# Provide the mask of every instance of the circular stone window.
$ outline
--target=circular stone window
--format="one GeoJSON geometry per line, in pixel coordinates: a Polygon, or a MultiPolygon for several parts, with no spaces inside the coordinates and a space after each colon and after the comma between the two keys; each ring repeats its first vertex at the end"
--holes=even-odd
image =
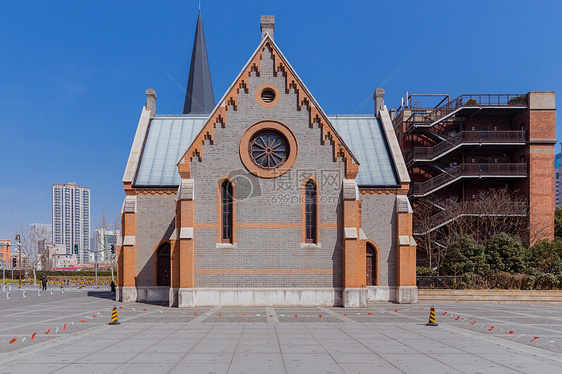
{"type": "Polygon", "coordinates": [[[276,131],[266,130],[255,134],[250,141],[248,150],[249,152],[250,159],[259,167],[266,170],[272,170],[278,168],[286,162],[289,151],[288,143],[285,137],[276,131]]]}
{"type": "Polygon", "coordinates": [[[279,88],[275,85],[271,83],[264,83],[258,87],[255,93],[255,99],[262,107],[267,108],[272,108],[278,104],[281,97],[279,88]]]}
{"type": "Polygon", "coordinates": [[[246,131],[242,137],[240,143],[240,154],[241,160],[246,168],[253,174],[263,178],[274,178],[287,172],[293,165],[296,159],[298,149],[295,136],[286,126],[280,123],[271,121],[263,121],[255,124],[246,131]]]}

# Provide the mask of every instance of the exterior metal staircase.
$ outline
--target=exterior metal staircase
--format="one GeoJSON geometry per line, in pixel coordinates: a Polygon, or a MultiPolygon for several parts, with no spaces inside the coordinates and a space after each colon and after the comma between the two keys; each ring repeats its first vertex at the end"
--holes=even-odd
{"type": "Polygon", "coordinates": [[[492,177],[527,177],[527,163],[464,163],[452,168],[446,169],[444,173],[430,179],[424,182],[420,183],[414,185],[413,194],[414,197],[422,197],[430,194],[462,178],[469,177],[473,178],[492,177]]]}
{"type": "Polygon", "coordinates": [[[404,155],[407,165],[420,161],[427,162],[431,162],[451,152],[457,148],[467,144],[478,145],[485,144],[489,145],[506,144],[516,144],[521,145],[525,143],[526,139],[525,131],[462,131],[432,147],[415,147],[409,151],[404,155]]]}

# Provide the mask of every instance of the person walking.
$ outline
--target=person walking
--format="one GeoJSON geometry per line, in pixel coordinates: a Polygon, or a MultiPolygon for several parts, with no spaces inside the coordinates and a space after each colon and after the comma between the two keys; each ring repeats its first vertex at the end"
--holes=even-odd
{"type": "Polygon", "coordinates": [[[46,290],[47,286],[47,280],[46,276],[43,276],[42,281],[42,290],[46,290]]]}

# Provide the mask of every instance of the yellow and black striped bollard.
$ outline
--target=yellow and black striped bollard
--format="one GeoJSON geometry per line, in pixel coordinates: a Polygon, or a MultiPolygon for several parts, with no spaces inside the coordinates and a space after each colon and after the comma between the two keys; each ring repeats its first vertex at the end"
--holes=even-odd
{"type": "Polygon", "coordinates": [[[112,312],[111,319],[111,323],[110,321],[109,325],[119,325],[120,323],[118,317],[118,315],[116,306],[114,306],[112,312]]]}
{"type": "Polygon", "coordinates": [[[425,325],[432,326],[438,326],[438,323],[436,323],[436,319],[435,310],[434,306],[432,304],[430,311],[429,322],[425,325]]]}

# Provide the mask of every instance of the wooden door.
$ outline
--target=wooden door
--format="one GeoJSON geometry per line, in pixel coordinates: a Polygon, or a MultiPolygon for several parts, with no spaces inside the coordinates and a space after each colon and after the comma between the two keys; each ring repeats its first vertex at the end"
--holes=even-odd
{"type": "Polygon", "coordinates": [[[375,250],[371,244],[367,243],[366,248],[366,276],[367,286],[371,286],[376,285],[376,261],[375,250]]]}
{"type": "Polygon", "coordinates": [[[157,254],[157,286],[170,286],[170,271],[171,267],[170,258],[170,245],[167,243],[163,243],[160,247],[157,254]]]}

